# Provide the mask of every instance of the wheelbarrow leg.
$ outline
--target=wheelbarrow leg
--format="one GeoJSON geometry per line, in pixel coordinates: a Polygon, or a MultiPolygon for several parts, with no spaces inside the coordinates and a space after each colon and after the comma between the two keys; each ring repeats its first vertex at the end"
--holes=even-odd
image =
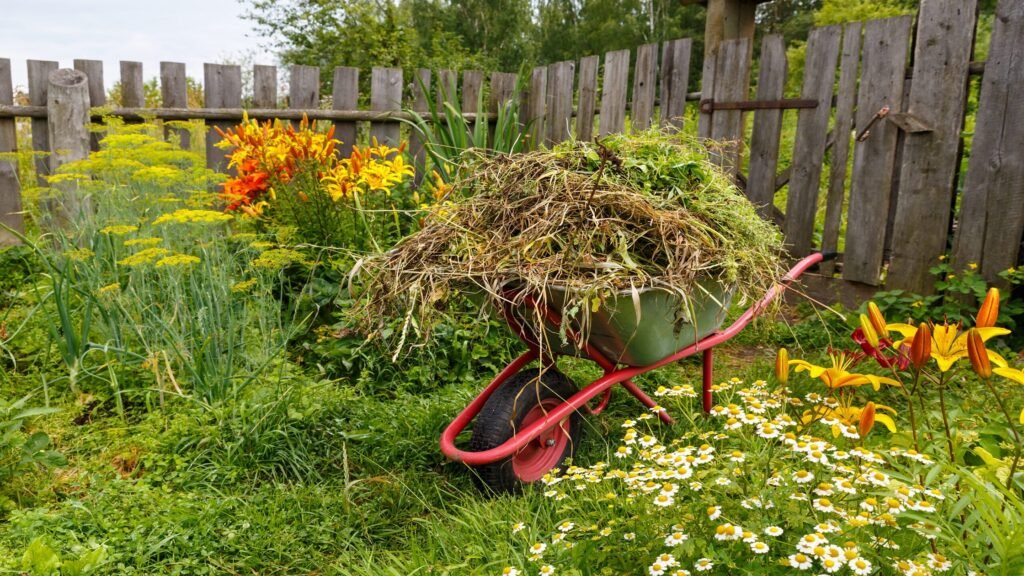
{"type": "Polygon", "coordinates": [[[712,395],[713,369],[713,356],[712,352],[713,348],[709,348],[703,351],[702,361],[703,375],[702,382],[703,404],[703,409],[706,414],[710,412],[713,404],[712,395]]]}

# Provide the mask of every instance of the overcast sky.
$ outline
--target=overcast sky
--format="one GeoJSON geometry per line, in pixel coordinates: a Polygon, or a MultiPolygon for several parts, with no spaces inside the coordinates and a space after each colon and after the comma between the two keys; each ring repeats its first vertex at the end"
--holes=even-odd
{"type": "Polygon", "coordinates": [[[202,81],[204,62],[240,61],[246,53],[248,63],[275,64],[275,59],[268,52],[260,50],[250,22],[241,19],[242,6],[235,0],[0,0],[0,58],[11,59],[14,86],[27,86],[25,60],[30,59],[59,61],[61,67],[72,67],[75,58],[103,60],[104,82],[109,88],[118,79],[120,59],[143,62],[143,75],[146,80],[159,75],[159,61],[185,62],[187,75],[202,81]]]}

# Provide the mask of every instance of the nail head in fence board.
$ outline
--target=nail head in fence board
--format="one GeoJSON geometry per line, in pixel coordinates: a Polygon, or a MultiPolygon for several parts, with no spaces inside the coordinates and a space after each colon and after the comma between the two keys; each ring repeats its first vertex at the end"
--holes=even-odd
{"type": "MultiPolygon", "coordinates": [[[[887,122],[877,122],[864,141],[855,143],[843,271],[843,279],[878,285],[884,251],[885,233],[888,216],[896,149],[897,127],[887,122]]],[[[857,99],[857,109],[854,126],[859,130],[866,126],[884,105],[893,110],[901,110],[905,72],[912,19],[908,16],[866,22],[865,29],[861,76],[857,99]]]]}
{"type": "MultiPolygon", "coordinates": [[[[53,151],[49,158],[51,173],[55,173],[59,167],[67,163],[87,158],[90,152],[89,139],[90,134],[89,93],[88,78],[84,72],[71,69],[60,69],[50,73],[47,100],[47,109],[49,121],[49,138],[53,151]]],[[[80,194],[77,183],[66,183],[55,186],[63,191],[60,206],[53,206],[58,211],[57,218],[62,225],[76,219],[80,214],[89,210],[88,196],[80,194]]]]}
{"type": "Polygon", "coordinates": [[[792,161],[793,169],[790,178],[784,227],[785,238],[791,254],[798,258],[811,252],[815,219],[831,109],[831,101],[841,39],[841,26],[830,26],[812,30],[808,39],[802,98],[818,101],[816,109],[799,109],[792,161]]]}
{"type": "Polygon", "coordinates": [[[572,119],[575,72],[575,63],[571,61],[564,61],[553,64],[548,67],[548,93],[549,97],[547,119],[547,140],[549,144],[558,143],[569,139],[571,132],[570,123],[572,119]]]}
{"type": "Polygon", "coordinates": [[[1019,41],[1024,35],[1024,0],[1001,0],[997,5],[988,57],[982,82],[974,136],[961,206],[953,263],[961,267],[973,262],[979,264],[981,272],[987,280],[1006,286],[996,274],[1017,264],[1024,221],[1024,157],[1020,154],[1024,147],[1024,108],[1020,104],[1020,96],[1024,91],[1024,43],[1019,41]]]}
{"type": "MultiPolygon", "coordinates": [[[[241,66],[212,64],[206,63],[204,67],[204,92],[205,108],[241,108],[241,66]]],[[[214,145],[221,139],[214,127],[218,127],[225,130],[233,125],[229,122],[214,122],[207,122],[208,131],[206,135],[207,167],[216,170],[227,171],[227,151],[220,149],[214,145]]]]}
{"type": "Polygon", "coordinates": [[[516,88],[517,75],[512,73],[506,73],[496,72],[491,74],[490,81],[490,88],[489,111],[492,113],[497,113],[500,107],[509,101],[516,101],[515,86],[516,88]]]}
{"type": "Polygon", "coordinates": [[[534,149],[538,147],[540,143],[544,141],[546,132],[545,127],[545,122],[547,99],[547,67],[536,67],[532,70],[528,96],[526,120],[529,127],[529,138],[528,147],[534,149]]]}
{"type": "Polygon", "coordinates": [[[663,49],[661,75],[660,124],[663,129],[670,127],[677,130],[683,129],[692,43],[691,39],[680,39],[667,42],[663,49]]]}
{"type": "Polygon", "coordinates": [[[630,50],[608,52],[605,56],[604,77],[601,98],[599,128],[599,135],[602,137],[609,134],[623,132],[624,126],[630,58],[630,50]]]}
{"type": "Polygon", "coordinates": [[[924,294],[933,292],[933,279],[928,271],[946,248],[951,214],[956,167],[968,85],[968,69],[974,38],[976,0],[923,0],[919,8],[914,58],[914,76],[905,110],[911,115],[923,118],[933,131],[905,134],[897,204],[893,231],[891,260],[886,281],[887,289],[903,289],[924,294]]]}
{"type": "Polygon", "coordinates": [[[592,138],[595,109],[597,86],[597,76],[600,63],[600,57],[595,55],[582,58],[580,63],[578,108],[576,122],[576,138],[581,141],[588,141],[592,138]]]}
{"type": "Polygon", "coordinates": [[[645,130],[650,127],[653,115],[657,80],[657,56],[658,43],[641,45],[637,50],[637,59],[635,67],[632,108],[631,113],[631,129],[635,131],[645,130]]]}
{"type": "MultiPolygon", "coordinates": [[[[106,98],[103,77],[103,66],[102,61],[97,60],[75,59],[73,62],[74,69],[85,73],[88,79],[89,107],[96,107],[104,106],[106,103],[106,98]]],[[[99,146],[100,134],[93,133],[90,137],[90,149],[94,151],[99,150],[99,146]]]]}
{"type": "Polygon", "coordinates": [[[320,101],[319,89],[320,85],[320,68],[315,66],[293,65],[290,72],[289,95],[289,107],[293,109],[318,109],[320,101]]]}
{"type": "MultiPolygon", "coordinates": [[[[10,160],[0,160],[0,223],[19,232],[24,232],[20,184],[18,178],[16,161],[10,160]]],[[[17,146],[16,120],[12,118],[0,119],[0,154],[16,152],[17,146]]],[[[0,105],[13,105],[13,86],[10,59],[0,58],[0,105]]],[[[18,239],[0,227],[0,247],[12,245],[19,243],[18,239]]]]}
{"type": "MultiPolygon", "coordinates": [[[[742,101],[747,99],[749,90],[750,58],[750,40],[745,38],[720,42],[716,63],[714,93],[714,100],[723,102],[742,101]]],[[[724,169],[731,174],[737,174],[740,165],[744,132],[744,112],[740,110],[721,110],[714,113],[711,122],[711,138],[716,141],[717,150],[713,155],[724,169]]]]}
{"type": "MultiPolygon", "coordinates": [[[[749,173],[746,190],[747,197],[757,208],[760,215],[767,220],[771,219],[775,190],[774,183],[778,160],[783,109],[762,109],[755,112],[751,142],[749,173]]],[[[787,63],[784,40],[780,35],[769,35],[764,37],[762,44],[759,77],[757,87],[757,100],[776,100],[783,98],[787,75],[787,63]]]]}
{"type": "MultiPolygon", "coordinates": [[[[830,165],[829,184],[822,238],[822,252],[837,252],[845,193],[845,183],[853,123],[853,116],[857,86],[857,75],[861,48],[862,24],[858,22],[845,25],[840,62],[840,76],[836,106],[834,134],[834,146],[830,165]]],[[[819,265],[820,273],[825,276],[830,276],[834,273],[835,261],[827,261],[819,265]]]]}
{"type": "MultiPolygon", "coordinates": [[[[373,67],[371,81],[371,109],[375,111],[400,110],[402,105],[403,79],[402,68],[393,68],[373,67]]],[[[400,125],[393,122],[382,123],[378,122],[372,122],[370,131],[371,137],[375,137],[380,143],[398,147],[400,136],[400,125]]]]}
{"type": "MultiPolygon", "coordinates": [[[[188,108],[188,94],[185,64],[176,62],[160,62],[161,76],[161,106],[167,108],[188,108]]],[[[173,129],[165,128],[165,137],[171,133],[176,133],[182,149],[190,150],[190,131],[183,129],[173,129]]]]}
{"type": "Polygon", "coordinates": [[[278,105],[278,78],[276,66],[256,64],[253,69],[253,106],[256,108],[276,108],[278,105]]]}
{"type": "MultiPolygon", "coordinates": [[[[334,110],[356,110],[358,106],[359,90],[359,69],[354,67],[336,67],[334,71],[333,92],[332,97],[334,110]]],[[[335,137],[342,142],[338,149],[341,157],[350,157],[357,134],[357,126],[355,122],[335,122],[335,137]]]]}
{"type": "Polygon", "coordinates": [[[483,71],[468,70],[463,72],[462,107],[462,111],[473,113],[478,112],[478,102],[481,94],[483,81],[483,71]]]}
{"type": "MultiPolygon", "coordinates": [[[[34,106],[46,106],[47,102],[49,82],[49,74],[58,69],[59,65],[56,61],[27,60],[27,66],[29,97],[30,104],[34,106]]],[[[48,160],[45,153],[50,152],[48,120],[33,118],[31,122],[32,144],[32,151],[45,154],[35,157],[35,165],[37,176],[37,181],[40,186],[47,186],[46,176],[50,173],[48,160]]]]}
{"type": "Polygon", "coordinates": [[[143,70],[141,62],[129,61],[120,61],[120,78],[122,94],[122,106],[130,108],[140,108],[146,106],[144,90],[143,70]]]}
{"type": "MultiPolygon", "coordinates": [[[[412,109],[423,117],[429,112],[428,97],[431,85],[432,73],[430,69],[417,69],[411,88],[413,99],[412,109]]],[[[418,186],[423,180],[425,175],[426,157],[426,152],[423,144],[423,140],[416,129],[411,129],[409,139],[409,152],[413,159],[415,170],[414,183],[418,186]]]]}

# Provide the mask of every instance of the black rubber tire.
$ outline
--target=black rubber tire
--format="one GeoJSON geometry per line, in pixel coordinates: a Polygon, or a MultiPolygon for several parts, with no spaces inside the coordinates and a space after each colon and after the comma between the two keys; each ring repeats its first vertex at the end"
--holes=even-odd
{"type": "MultiPolygon", "coordinates": [[[[476,419],[470,442],[470,450],[475,452],[494,448],[509,440],[521,426],[523,420],[531,410],[545,400],[555,399],[561,402],[571,397],[578,390],[570,378],[550,367],[538,377],[538,371],[534,369],[524,370],[507,379],[490,397],[476,419]]],[[[513,469],[512,456],[497,462],[474,467],[476,482],[482,491],[493,494],[519,494],[524,484],[513,469]]],[[[567,431],[568,441],[556,468],[573,454],[582,431],[582,417],[578,411],[570,414],[567,431]]]]}

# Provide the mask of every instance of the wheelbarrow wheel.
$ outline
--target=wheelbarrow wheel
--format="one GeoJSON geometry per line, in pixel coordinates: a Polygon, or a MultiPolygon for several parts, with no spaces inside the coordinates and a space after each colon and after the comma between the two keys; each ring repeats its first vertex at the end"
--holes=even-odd
{"type": "MultiPolygon", "coordinates": [[[[476,419],[469,447],[474,452],[492,449],[511,439],[516,433],[561,405],[576,392],[576,387],[570,379],[551,367],[540,375],[534,370],[522,371],[507,379],[490,397],[476,419]]],[[[546,431],[510,457],[493,463],[475,467],[477,481],[482,490],[499,494],[520,492],[523,485],[538,481],[548,472],[560,466],[573,453],[581,432],[581,415],[574,411],[570,416],[546,431]]]]}

